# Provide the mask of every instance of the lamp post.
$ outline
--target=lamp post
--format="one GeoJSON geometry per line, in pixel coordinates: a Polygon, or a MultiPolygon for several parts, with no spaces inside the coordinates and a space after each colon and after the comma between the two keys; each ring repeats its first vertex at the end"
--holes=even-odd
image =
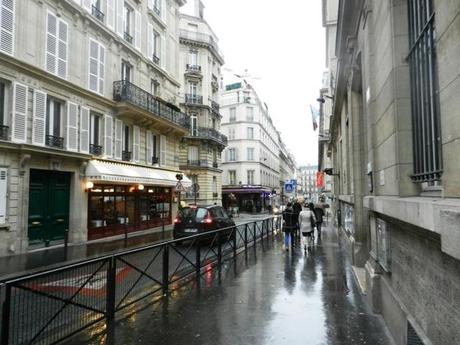
{"type": "Polygon", "coordinates": [[[181,207],[181,203],[180,205],[181,199],[181,193],[182,187],[181,180],[183,179],[183,175],[179,173],[175,176],[177,180],[178,181],[176,185],[176,191],[178,195],[178,211],[181,207]]]}

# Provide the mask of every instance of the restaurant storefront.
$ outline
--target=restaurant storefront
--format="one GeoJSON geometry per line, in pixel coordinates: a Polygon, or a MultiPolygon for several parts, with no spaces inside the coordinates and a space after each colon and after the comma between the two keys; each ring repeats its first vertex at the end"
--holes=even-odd
{"type": "Polygon", "coordinates": [[[234,195],[236,199],[237,206],[240,212],[260,212],[267,209],[267,206],[270,205],[270,199],[271,191],[269,188],[261,186],[243,185],[239,188],[227,188],[223,187],[222,194],[222,198],[223,206],[228,209],[231,205],[230,204],[230,194],[234,195]]]}
{"type": "MultiPolygon", "coordinates": [[[[102,161],[91,161],[86,172],[87,183],[89,184],[88,193],[88,240],[96,239],[153,228],[172,223],[174,193],[174,188],[177,182],[175,176],[178,172],[140,166],[102,161]]],[[[190,181],[185,176],[181,183],[187,188],[190,181]]]]}

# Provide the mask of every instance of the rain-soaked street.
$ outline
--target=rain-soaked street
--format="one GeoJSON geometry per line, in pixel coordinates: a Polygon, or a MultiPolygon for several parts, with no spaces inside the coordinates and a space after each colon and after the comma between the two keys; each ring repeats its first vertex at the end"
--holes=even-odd
{"type": "Polygon", "coordinates": [[[284,251],[281,238],[275,239],[271,248],[258,246],[257,252],[249,251],[247,257],[241,253],[236,264],[227,262],[222,268],[221,273],[216,269],[205,273],[200,284],[193,283],[172,293],[172,296],[116,322],[114,333],[108,336],[97,336],[88,341],[87,334],[81,334],[69,343],[150,344],[221,344],[284,344],[341,345],[370,344],[375,345],[392,344],[379,317],[372,314],[365,303],[353,276],[350,264],[334,230],[326,229],[322,241],[317,242],[313,250],[306,254],[298,247],[288,252],[284,251]]]}

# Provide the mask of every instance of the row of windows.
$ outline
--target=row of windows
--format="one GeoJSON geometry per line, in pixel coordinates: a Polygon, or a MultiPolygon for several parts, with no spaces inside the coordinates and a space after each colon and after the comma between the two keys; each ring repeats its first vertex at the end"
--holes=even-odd
{"type": "Polygon", "coordinates": [[[10,84],[5,81],[0,81],[0,119],[1,123],[0,140],[11,140],[18,143],[25,143],[29,141],[27,137],[27,127],[29,112],[28,106],[30,97],[32,98],[32,134],[30,142],[35,145],[52,147],[77,152],[88,153],[98,156],[113,157],[117,159],[140,161],[140,150],[141,136],[145,134],[145,150],[147,163],[159,163],[163,165],[166,163],[166,137],[148,131],[141,133],[140,127],[126,124],[108,115],[103,115],[84,106],[68,101],[61,100],[39,90],[31,89],[24,85],[17,83],[10,84]],[[11,119],[5,115],[9,113],[6,108],[12,105],[11,119]]]}
{"type": "MultiPolygon", "coordinates": [[[[251,169],[246,171],[246,181],[238,181],[237,176],[237,170],[228,170],[228,185],[236,185],[241,183],[245,183],[249,185],[253,185],[257,183],[255,183],[255,170],[251,169]]],[[[278,176],[268,173],[260,169],[260,180],[262,185],[268,185],[274,187],[278,186],[278,176]]]]}
{"type": "MultiPolygon", "coordinates": [[[[246,107],[246,116],[245,121],[253,122],[255,120],[254,115],[254,108],[252,107],[246,107]]],[[[236,122],[237,120],[236,113],[236,109],[237,108],[233,107],[229,109],[229,122],[236,122]]]]}

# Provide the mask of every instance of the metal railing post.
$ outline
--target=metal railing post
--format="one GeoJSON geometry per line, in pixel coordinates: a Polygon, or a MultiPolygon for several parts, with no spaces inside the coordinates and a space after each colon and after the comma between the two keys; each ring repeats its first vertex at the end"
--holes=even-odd
{"type": "Polygon", "coordinates": [[[108,262],[107,273],[106,296],[106,318],[107,326],[111,326],[115,318],[115,310],[116,288],[116,261],[115,257],[111,257],[108,262]]]}
{"type": "Polygon", "coordinates": [[[219,269],[220,271],[222,260],[222,250],[221,231],[218,231],[217,235],[218,249],[217,257],[218,261],[219,269]]]}
{"type": "Polygon", "coordinates": [[[163,248],[163,259],[162,278],[162,282],[163,294],[167,294],[168,293],[169,285],[169,247],[167,243],[163,248]]]}
{"type": "Polygon", "coordinates": [[[244,231],[244,242],[245,252],[247,252],[248,242],[248,224],[245,224],[244,231]]]}
{"type": "Polygon", "coordinates": [[[236,259],[237,253],[237,226],[233,227],[233,239],[232,237],[233,245],[233,255],[234,259],[236,259]]]}
{"type": "Polygon", "coordinates": [[[1,328],[2,326],[1,339],[1,345],[8,345],[9,341],[10,318],[11,310],[11,285],[7,284],[5,288],[5,295],[3,300],[2,311],[2,323],[1,328]]]}
{"type": "Polygon", "coordinates": [[[200,243],[200,239],[201,238],[197,237],[196,246],[196,258],[195,262],[196,268],[195,266],[197,278],[200,276],[201,270],[201,252],[200,243]]]}
{"type": "Polygon", "coordinates": [[[256,248],[256,244],[257,240],[256,233],[256,222],[254,222],[253,225],[253,235],[254,247],[254,251],[256,248]]]}

